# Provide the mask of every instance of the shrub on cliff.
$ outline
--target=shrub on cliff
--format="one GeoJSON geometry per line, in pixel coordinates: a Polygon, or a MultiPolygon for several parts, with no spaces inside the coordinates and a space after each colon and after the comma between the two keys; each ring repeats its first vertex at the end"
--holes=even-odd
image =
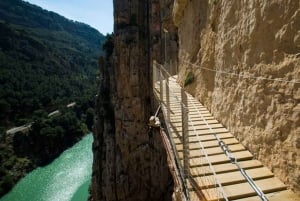
{"type": "Polygon", "coordinates": [[[187,75],[185,81],[184,82],[184,86],[186,86],[190,84],[194,81],[195,77],[193,72],[190,71],[187,75]]]}

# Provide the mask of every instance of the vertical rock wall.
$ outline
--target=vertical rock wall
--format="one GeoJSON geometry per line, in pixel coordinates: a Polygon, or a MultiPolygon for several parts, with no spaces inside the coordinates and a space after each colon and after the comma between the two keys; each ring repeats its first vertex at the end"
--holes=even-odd
{"type": "Polygon", "coordinates": [[[300,82],[300,2],[292,0],[279,0],[267,1],[255,0],[251,1],[243,0],[234,0],[230,1],[220,0],[175,0],[173,19],[178,27],[179,41],[179,80],[183,83],[188,72],[192,71],[195,76],[195,81],[186,87],[194,95],[211,110],[214,115],[235,134],[250,151],[296,192],[300,195],[300,83],[295,83],[258,79],[252,77],[262,77],[270,79],[279,79],[300,82]],[[230,72],[234,74],[226,74],[219,71],[230,72]],[[200,70],[200,66],[207,68],[200,70]],[[192,65],[189,62],[197,65],[192,65]]]}
{"type": "Polygon", "coordinates": [[[151,48],[152,59],[155,59],[159,64],[164,64],[171,74],[176,74],[177,70],[178,50],[178,41],[177,28],[173,22],[172,15],[174,0],[152,0],[152,5],[151,28],[151,38],[152,50],[151,48]]]}
{"type": "MultiPolygon", "coordinates": [[[[95,123],[94,142],[93,150],[94,154],[93,176],[92,187],[92,199],[96,201],[140,201],[155,200],[162,201],[171,199],[172,189],[172,180],[168,169],[165,150],[159,135],[157,131],[153,130],[149,133],[148,123],[149,117],[154,113],[156,108],[153,107],[152,86],[151,56],[150,52],[152,43],[159,47],[159,41],[153,42],[150,36],[150,30],[151,16],[154,11],[150,0],[114,0],[114,16],[115,20],[114,29],[114,50],[111,57],[101,61],[99,94],[97,98],[97,118],[95,123]]],[[[159,20],[157,25],[160,26],[159,20]]]]}

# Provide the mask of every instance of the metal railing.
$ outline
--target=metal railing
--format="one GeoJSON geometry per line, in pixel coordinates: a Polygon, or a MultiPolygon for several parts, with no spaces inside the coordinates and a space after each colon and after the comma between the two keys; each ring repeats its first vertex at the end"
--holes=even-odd
{"type": "Polygon", "coordinates": [[[218,136],[213,130],[204,117],[194,104],[192,104],[192,107],[194,107],[201,118],[205,123],[206,127],[210,130],[209,131],[215,138],[217,140],[220,147],[226,156],[230,159],[231,163],[236,165],[238,170],[240,171],[242,175],[253,189],[261,199],[263,201],[268,201],[268,199],[260,188],[241,166],[238,161],[238,160],[232,153],[224,141],[218,137],[218,136]]]}
{"type": "MultiPolygon", "coordinates": [[[[159,100],[162,107],[162,111],[164,115],[166,126],[167,132],[169,135],[171,131],[170,120],[170,113],[172,112],[170,109],[170,96],[169,79],[171,76],[163,67],[163,66],[159,64],[154,61],[153,64],[153,83],[154,95],[156,96],[157,100],[159,100]]],[[[190,198],[184,173],[184,169],[181,162],[177,151],[175,147],[175,143],[173,138],[169,136],[168,137],[168,138],[170,142],[172,150],[172,153],[174,153],[175,163],[176,161],[176,167],[178,170],[181,182],[179,183],[183,186],[179,186],[183,191],[186,201],[190,201],[190,198]]]]}
{"type": "Polygon", "coordinates": [[[179,171],[183,191],[187,200],[190,201],[190,193],[189,189],[193,189],[198,197],[202,200],[207,200],[208,193],[207,191],[205,196],[200,187],[199,188],[199,183],[206,188],[214,189],[213,193],[217,200],[222,200],[229,201],[220,182],[217,180],[216,174],[197,132],[195,128],[194,123],[189,116],[187,96],[183,89],[179,88],[175,91],[170,86],[170,80],[174,79],[162,65],[154,61],[153,64],[153,85],[154,93],[160,102],[165,119],[166,127],[169,134],[169,139],[172,147],[172,151],[175,155],[176,165],[179,171]],[[199,161],[204,170],[201,174],[202,176],[198,177],[196,181],[191,172],[190,164],[189,141],[189,125],[193,128],[192,132],[196,135],[199,145],[200,158],[199,161]],[[179,131],[180,126],[173,125],[171,121],[171,114],[174,115],[173,108],[179,106],[181,115],[181,134],[179,131]],[[182,154],[183,158],[181,162],[178,151],[172,135],[178,135],[177,137],[182,141],[182,154]],[[170,100],[172,100],[172,106],[170,100]],[[213,184],[213,187],[210,185],[213,184]]]}

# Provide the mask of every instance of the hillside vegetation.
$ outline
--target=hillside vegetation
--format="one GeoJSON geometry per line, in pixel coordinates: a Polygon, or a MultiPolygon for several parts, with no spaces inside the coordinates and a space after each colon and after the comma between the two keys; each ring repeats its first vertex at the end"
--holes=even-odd
{"type": "Polygon", "coordinates": [[[0,135],[0,196],[9,190],[23,176],[38,165],[46,164],[57,156],[66,148],[78,141],[92,127],[93,119],[94,98],[96,93],[96,78],[98,70],[98,58],[102,53],[102,44],[106,37],[88,25],[67,19],[53,12],[46,11],[41,8],[19,0],[1,0],[0,5],[0,135]],[[10,135],[6,134],[6,130],[13,127],[32,123],[30,131],[25,133],[20,132],[10,135]],[[48,117],[49,113],[59,109],[61,112],[60,116],[48,117]],[[73,108],[64,107],[71,102],[77,102],[73,108]]]}

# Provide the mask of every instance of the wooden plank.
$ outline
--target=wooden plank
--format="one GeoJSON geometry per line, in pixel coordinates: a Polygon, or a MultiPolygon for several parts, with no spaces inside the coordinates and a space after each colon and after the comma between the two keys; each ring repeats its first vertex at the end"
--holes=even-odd
{"type": "MultiPolygon", "coordinates": [[[[237,171],[227,173],[219,174],[216,175],[218,180],[222,185],[222,186],[236,184],[246,182],[246,181],[245,177],[241,174],[241,172],[237,170],[237,171]]],[[[246,170],[247,174],[254,180],[263,179],[269,178],[274,176],[273,174],[268,168],[264,167],[259,167],[261,168],[249,169],[251,170],[246,170]]],[[[194,183],[196,183],[198,187],[198,188],[202,189],[209,188],[213,188],[215,185],[215,178],[212,174],[211,176],[194,177],[194,183]]],[[[189,188],[193,188],[192,187],[189,183],[189,188]]]]}
{"type": "MultiPolygon", "coordinates": [[[[182,121],[181,116],[172,116],[171,114],[170,121],[174,123],[176,122],[180,122],[182,121]]],[[[208,120],[215,120],[215,118],[213,116],[209,115],[205,115],[204,119],[207,121],[208,120]]],[[[200,118],[199,120],[199,117],[190,117],[191,121],[204,121],[200,118]]]]}
{"type": "MultiPolygon", "coordinates": [[[[193,108],[189,108],[189,112],[193,112],[200,111],[208,112],[210,111],[206,109],[208,108],[202,106],[199,104],[193,104],[189,105],[190,101],[188,104],[188,106],[190,106],[193,108]]],[[[178,102],[177,100],[173,100],[169,105],[171,106],[169,107],[177,111],[181,111],[181,106],[178,102]]]]}
{"type": "MultiPolygon", "coordinates": [[[[210,130],[211,129],[208,129],[196,130],[197,134],[195,132],[191,132],[195,130],[193,130],[189,128],[189,136],[194,136],[198,134],[199,135],[209,135],[213,134],[228,133],[228,130],[225,128],[214,128],[210,130]]],[[[171,132],[180,132],[181,134],[182,128],[178,127],[175,127],[176,130],[175,131],[173,126],[171,129],[171,132]]]]}
{"type": "MultiPolygon", "coordinates": [[[[189,122],[189,125],[194,125],[194,126],[197,125],[195,126],[200,125],[206,125],[206,123],[211,124],[218,124],[219,122],[217,120],[213,119],[205,121],[204,121],[201,119],[194,119],[192,122],[194,123],[192,124],[189,122]]],[[[173,122],[175,123],[171,123],[175,126],[180,126],[178,127],[182,126],[181,123],[181,122],[173,122]]]]}
{"type": "MultiPolygon", "coordinates": [[[[287,199],[288,194],[277,194],[276,190],[284,193],[285,185],[276,178],[273,178],[273,174],[257,160],[249,160],[253,157],[250,152],[245,150],[244,146],[239,143],[228,130],[213,117],[209,110],[205,107],[191,95],[186,92],[189,109],[189,119],[193,123],[189,122],[189,152],[190,172],[193,176],[194,180],[202,188],[206,185],[199,182],[203,180],[211,181],[212,177],[212,173],[204,156],[200,149],[200,145],[198,141],[200,139],[213,166],[219,180],[224,186],[224,190],[230,200],[241,201],[251,201],[262,200],[256,194],[250,185],[246,183],[244,178],[238,170],[236,165],[231,163],[229,159],[223,152],[215,138],[214,133],[228,145],[231,150],[233,155],[238,159],[239,163],[255,181],[258,185],[267,195],[270,201],[279,201],[283,200],[288,201],[296,200],[293,196],[292,200],[287,199]],[[212,129],[207,128],[206,123],[208,123],[212,129]],[[271,199],[277,195],[277,199],[271,199]],[[196,132],[193,131],[195,127],[196,132]]],[[[171,130],[173,138],[176,144],[176,148],[181,159],[182,157],[182,145],[181,141],[182,129],[182,118],[180,101],[181,91],[180,87],[176,82],[176,77],[171,77],[168,82],[172,92],[169,100],[170,112],[171,130]],[[173,96],[176,95],[177,99],[173,96]]],[[[210,188],[202,191],[205,195],[210,197],[212,200],[217,199],[216,190],[210,188]]],[[[166,97],[164,94],[162,110],[167,114],[166,101],[166,97]]],[[[191,192],[191,200],[195,201],[200,200],[195,197],[196,192],[191,192]]],[[[159,91],[159,81],[156,85],[157,90],[154,91],[159,99],[159,91]]],[[[212,187],[213,183],[208,183],[208,187],[212,187]]],[[[165,91],[165,80],[163,90],[165,91]]]]}
{"type": "MultiPolygon", "coordinates": [[[[202,142],[204,141],[208,141],[216,139],[215,135],[211,134],[209,135],[203,135],[199,136],[199,137],[202,142]]],[[[221,134],[216,134],[218,138],[219,137],[221,139],[231,138],[234,137],[231,133],[219,133],[221,134]]],[[[191,142],[194,141],[195,141],[199,138],[196,136],[195,137],[193,136],[190,137],[191,142]]]]}
{"type": "MultiPolygon", "coordinates": [[[[199,107],[196,105],[188,105],[188,113],[191,114],[196,114],[200,116],[202,116],[199,114],[205,114],[209,113],[211,114],[209,110],[208,110],[204,107],[199,107]]],[[[175,99],[172,103],[172,100],[169,100],[169,105],[168,105],[170,109],[174,111],[176,113],[181,113],[182,109],[181,103],[176,100],[175,99]]],[[[164,107],[165,106],[167,106],[167,102],[165,99],[163,102],[164,107]]]]}
{"type": "MultiPolygon", "coordinates": [[[[206,141],[202,142],[203,147],[206,148],[215,147],[219,147],[219,144],[217,140],[212,140],[210,141],[206,141]]],[[[223,142],[227,145],[236,144],[240,143],[234,138],[229,138],[227,139],[223,139],[223,142]]],[[[189,143],[189,150],[198,149],[200,149],[201,148],[199,143],[198,142],[192,143],[193,142],[189,143]]],[[[176,144],[176,148],[178,151],[182,150],[182,143],[178,144],[176,144]]]]}
{"type": "MultiPolygon", "coordinates": [[[[195,128],[196,130],[200,130],[212,128],[222,128],[225,127],[221,124],[217,123],[208,123],[208,125],[205,125],[207,124],[203,122],[196,124],[196,122],[187,122],[190,124],[188,124],[190,129],[188,130],[193,130],[195,128]]],[[[178,122],[173,122],[171,121],[172,126],[180,128],[182,127],[182,123],[177,121],[178,122]]],[[[198,122],[200,122],[199,120],[198,122]]]]}
{"type": "MultiPolygon", "coordinates": [[[[208,156],[208,160],[212,163],[210,164],[216,164],[231,163],[229,158],[224,154],[218,154],[220,155],[216,155],[208,156]]],[[[208,165],[208,162],[206,158],[204,157],[199,157],[197,158],[193,158],[189,159],[190,165],[191,168],[195,167],[204,166],[208,165]]],[[[239,151],[241,152],[236,152],[233,154],[237,159],[239,161],[245,160],[249,160],[253,158],[253,155],[248,151],[239,151]]]]}
{"type": "MultiPolygon", "coordinates": [[[[197,115],[198,117],[198,114],[200,118],[202,114],[211,114],[208,110],[204,109],[190,109],[189,107],[188,112],[188,114],[191,115],[197,115]]],[[[181,113],[182,109],[181,111],[181,108],[176,108],[171,106],[170,109],[173,113],[174,111],[174,114],[178,114],[181,113]]]]}
{"type": "Polygon", "coordinates": [[[214,128],[210,130],[209,129],[201,130],[197,130],[198,135],[203,135],[212,134],[225,133],[229,131],[225,128],[214,128]]]}
{"type": "Polygon", "coordinates": [[[205,125],[206,123],[211,124],[218,124],[219,122],[215,119],[213,119],[209,120],[211,119],[205,120],[205,121],[200,118],[194,118],[193,120],[192,118],[193,125],[205,125]]]}
{"type": "MultiPolygon", "coordinates": [[[[196,118],[200,119],[204,118],[204,119],[208,117],[214,117],[209,113],[202,113],[202,116],[199,116],[201,115],[194,113],[196,114],[189,114],[189,117],[192,118],[196,118]]],[[[177,113],[172,114],[172,118],[181,118],[181,112],[177,112],[177,113]]]]}
{"type": "MultiPolygon", "coordinates": [[[[241,183],[239,184],[230,185],[226,186],[223,186],[223,189],[227,196],[230,200],[237,199],[246,198],[250,196],[254,196],[257,194],[256,193],[250,185],[249,183],[241,183]]],[[[278,191],[285,190],[286,186],[278,179],[274,177],[272,178],[264,179],[255,181],[256,185],[265,193],[270,193],[278,191]]],[[[208,189],[201,190],[209,201],[215,200],[219,199],[218,198],[216,194],[216,190],[214,188],[208,189]]]]}
{"type": "MultiPolygon", "coordinates": [[[[199,136],[189,136],[189,142],[199,142],[199,140],[202,142],[207,141],[214,140],[217,138],[212,134],[208,135],[204,135],[197,137],[199,136]]],[[[217,135],[220,139],[233,138],[234,136],[230,133],[219,133],[221,134],[217,134],[217,135]]],[[[174,142],[176,143],[180,143],[182,141],[182,137],[180,136],[174,136],[173,139],[174,137],[174,142]]]]}
{"type": "MultiPolygon", "coordinates": [[[[189,130],[188,134],[190,138],[191,137],[197,137],[197,136],[201,137],[207,135],[211,135],[203,138],[203,139],[207,139],[203,141],[211,140],[209,139],[213,140],[214,138],[210,136],[213,136],[215,133],[216,135],[221,134],[228,133],[227,129],[223,128],[215,128],[214,131],[219,131],[217,132],[211,132],[211,131],[207,129],[208,130],[199,130],[193,131],[195,130],[189,130]]],[[[178,134],[173,136],[178,137],[182,136],[182,129],[178,127],[173,127],[171,124],[171,132],[174,132],[178,134]]]]}
{"type": "Polygon", "coordinates": [[[216,119],[211,115],[205,114],[201,117],[202,116],[189,116],[190,120],[192,121],[203,120],[204,119],[205,120],[216,119]]]}
{"type": "MultiPolygon", "coordinates": [[[[197,150],[193,150],[189,151],[189,158],[193,158],[203,156],[204,156],[206,152],[206,154],[210,156],[211,155],[215,155],[224,153],[224,151],[219,147],[214,147],[212,148],[208,148],[203,151],[197,150]],[[205,153],[204,152],[205,150],[205,153]]],[[[229,149],[234,153],[234,152],[241,151],[245,150],[245,147],[243,145],[239,144],[232,144],[234,145],[229,145],[229,149]]],[[[182,150],[178,152],[180,158],[184,157],[183,156],[183,154],[182,150]]]]}
{"type": "Polygon", "coordinates": [[[200,113],[202,114],[200,116],[199,113],[193,113],[189,114],[189,117],[198,117],[200,119],[203,117],[207,117],[212,116],[212,114],[208,112],[204,113],[200,113]]]}
{"type": "MultiPolygon", "coordinates": [[[[193,126],[189,125],[189,131],[193,131],[196,130],[196,131],[201,130],[209,130],[211,128],[213,129],[224,128],[222,124],[209,124],[209,126],[207,125],[195,125],[193,126]]],[[[182,127],[177,127],[178,129],[178,131],[182,131],[182,127]]]]}
{"type": "Polygon", "coordinates": [[[198,101],[192,98],[188,97],[188,101],[190,104],[199,105],[201,107],[207,108],[198,101]]]}
{"type": "MultiPolygon", "coordinates": [[[[229,163],[224,163],[226,164],[213,165],[213,166],[215,173],[224,173],[238,170],[237,166],[235,164],[229,163]]],[[[212,172],[209,166],[203,166],[199,167],[196,167],[190,168],[190,173],[194,176],[198,176],[211,175],[212,173],[212,172]]],[[[262,167],[263,166],[261,162],[257,160],[248,160],[246,161],[240,161],[239,164],[242,168],[247,169],[262,167]]]]}
{"type": "MultiPolygon", "coordinates": [[[[252,197],[248,197],[236,200],[237,199],[234,200],[230,200],[233,201],[262,201],[262,199],[258,196],[250,196],[252,197]]],[[[287,201],[285,200],[280,200],[283,201],[287,201]]]]}

